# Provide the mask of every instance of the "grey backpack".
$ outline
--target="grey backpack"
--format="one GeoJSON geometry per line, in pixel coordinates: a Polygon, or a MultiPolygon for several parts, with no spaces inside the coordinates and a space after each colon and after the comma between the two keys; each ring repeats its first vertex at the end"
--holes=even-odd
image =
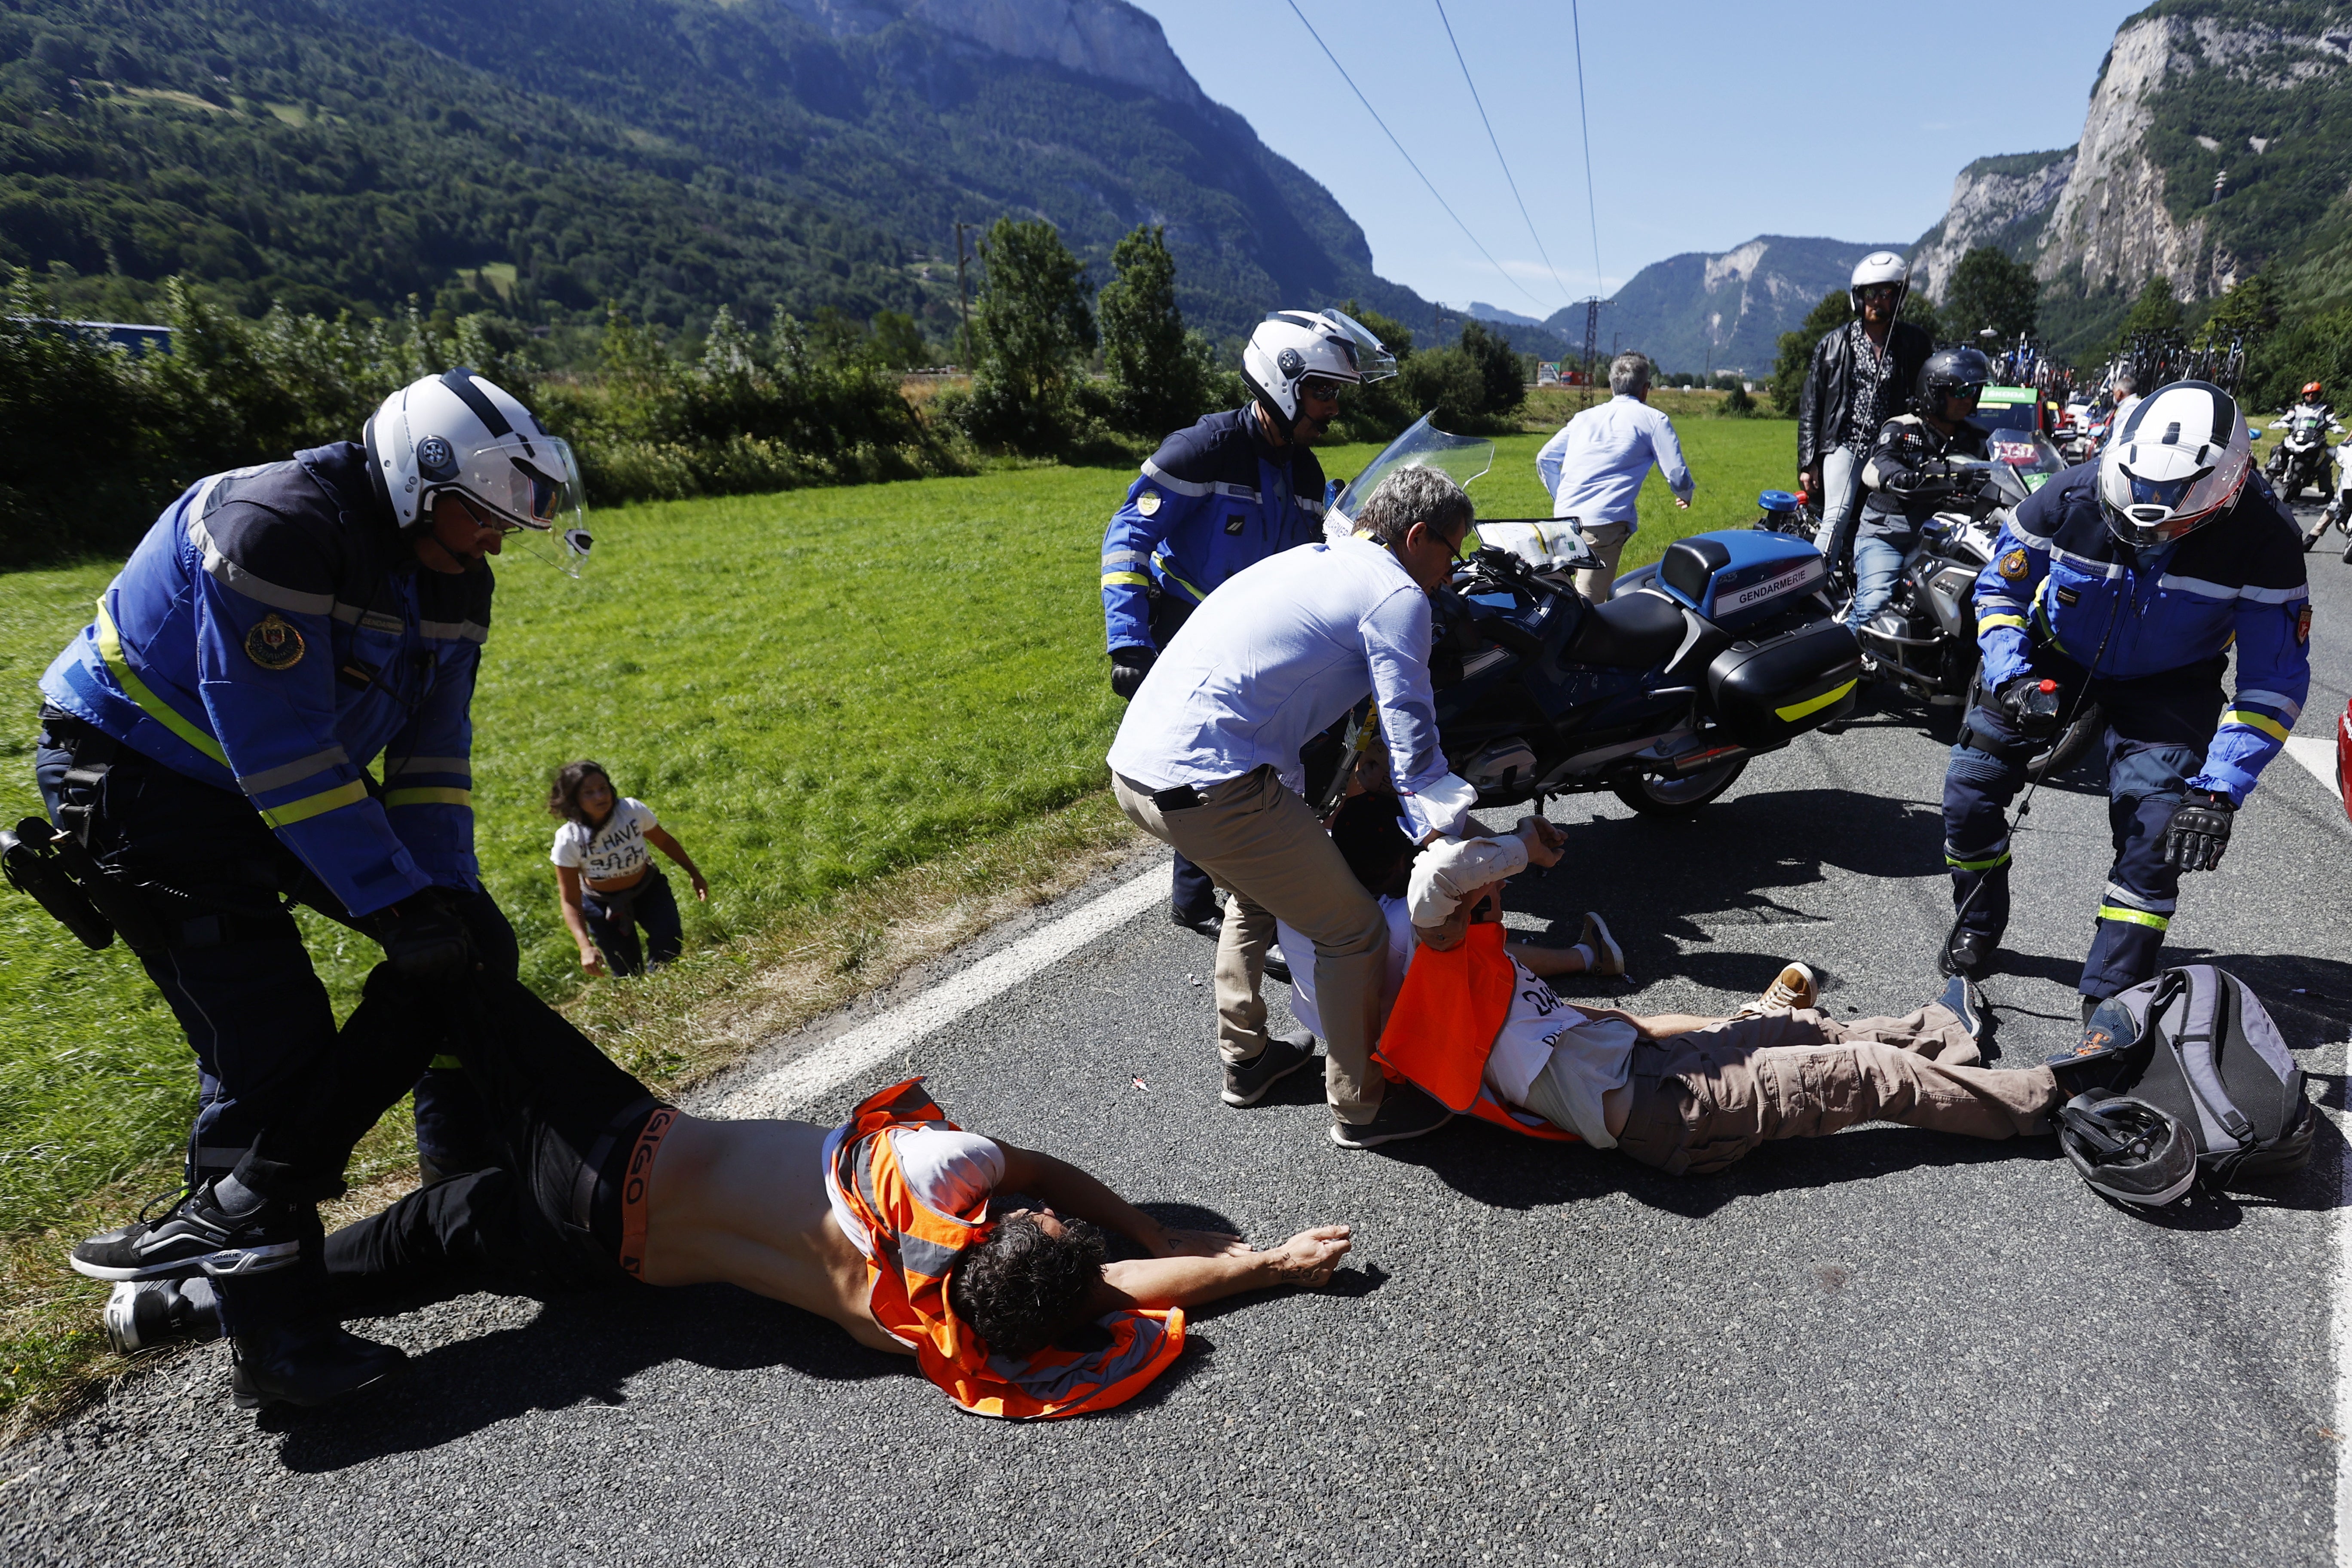
{"type": "Polygon", "coordinates": [[[2304,1076],[2258,997],[2238,978],[2208,963],[2172,968],[2102,1003],[2086,1024],[2081,1047],[2068,1057],[2097,1075],[2085,1081],[2147,1102],[2175,1117],[2194,1139],[2200,1179],[2215,1191],[2236,1179],[2289,1173],[2308,1163],[2317,1119],[2305,1096],[2304,1076]]]}

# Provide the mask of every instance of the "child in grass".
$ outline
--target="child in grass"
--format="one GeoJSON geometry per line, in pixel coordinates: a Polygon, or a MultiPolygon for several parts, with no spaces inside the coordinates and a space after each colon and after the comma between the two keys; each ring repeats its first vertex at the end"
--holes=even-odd
{"type": "Polygon", "coordinates": [[[683,948],[680,915],[666,879],[654,863],[648,845],[660,850],[687,871],[698,899],[708,902],[709,884],[687,850],[659,825],[654,813],[639,800],[619,797],[602,764],[584,759],[565,764],[556,774],[548,804],[551,814],[564,819],[552,847],[564,921],[578,942],[581,966],[587,974],[625,976],[677,958],[683,948]],[[637,929],[644,928],[646,947],[641,954],[637,929]]]}

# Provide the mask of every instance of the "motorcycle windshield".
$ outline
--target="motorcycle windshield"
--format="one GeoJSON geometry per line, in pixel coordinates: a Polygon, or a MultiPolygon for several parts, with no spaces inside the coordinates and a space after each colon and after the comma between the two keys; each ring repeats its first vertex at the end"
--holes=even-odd
{"type": "Polygon", "coordinates": [[[1426,415],[1386,447],[1330,502],[1330,510],[1341,516],[1351,529],[1361,507],[1390,474],[1406,467],[1422,466],[1439,469],[1465,489],[1491,468],[1495,448],[1492,440],[1454,436],[1435,428],[1426,415]]]}
{"type": "Polygon", "coordinates": [[[1991,460],[2012,468],[2029,494],[2066,466],[2063,458],[2046,436],[1998,429],[1990,434],[1987,451],[1991,460]]]}

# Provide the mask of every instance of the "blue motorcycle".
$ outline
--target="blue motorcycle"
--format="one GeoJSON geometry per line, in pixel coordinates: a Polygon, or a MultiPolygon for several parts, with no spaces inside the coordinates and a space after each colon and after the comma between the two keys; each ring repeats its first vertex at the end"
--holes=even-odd
{"type": "MultiPolygon", "coordinates": [[[[1657,563],[1621,577],[1616,596],[1596,606],[1576,593],[1570,574],[1593,559],[1567,519],[1483,520],[1451,582],[1436,591],[1432,669],[1441,738],[1454,772],[1478,789],[1480,805],[1499,806],[1604,788],[1645,815],[1688,816],[1729,789],[1749,760],[1851,712],[1862,673],[1861,650],[1829,603],[1827,563],[1803,539],[1764,530],[1711,531],[1675,542],[1657,563]]],[[[1340,528],[1388,473],[1417,462],[1443,468],[1465,484],[1491,464],[1492,445],[1436,432],[1424,418],[1387,449],[1332,501],[1340,528]]]]}

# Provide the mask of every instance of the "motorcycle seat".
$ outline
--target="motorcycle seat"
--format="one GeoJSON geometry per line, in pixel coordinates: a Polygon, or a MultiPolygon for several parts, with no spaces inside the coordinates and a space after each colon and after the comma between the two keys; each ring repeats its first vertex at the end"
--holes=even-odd
{"type": "Polygon", "coordinates": [[[1681,646],[1686,628],[1681,608],[1658,594],[1639,591],[1587,606],[1585,615],[1561,651],[1560,658],[1567,663],[1645,668],[1669,657],[1681,646]]]}

